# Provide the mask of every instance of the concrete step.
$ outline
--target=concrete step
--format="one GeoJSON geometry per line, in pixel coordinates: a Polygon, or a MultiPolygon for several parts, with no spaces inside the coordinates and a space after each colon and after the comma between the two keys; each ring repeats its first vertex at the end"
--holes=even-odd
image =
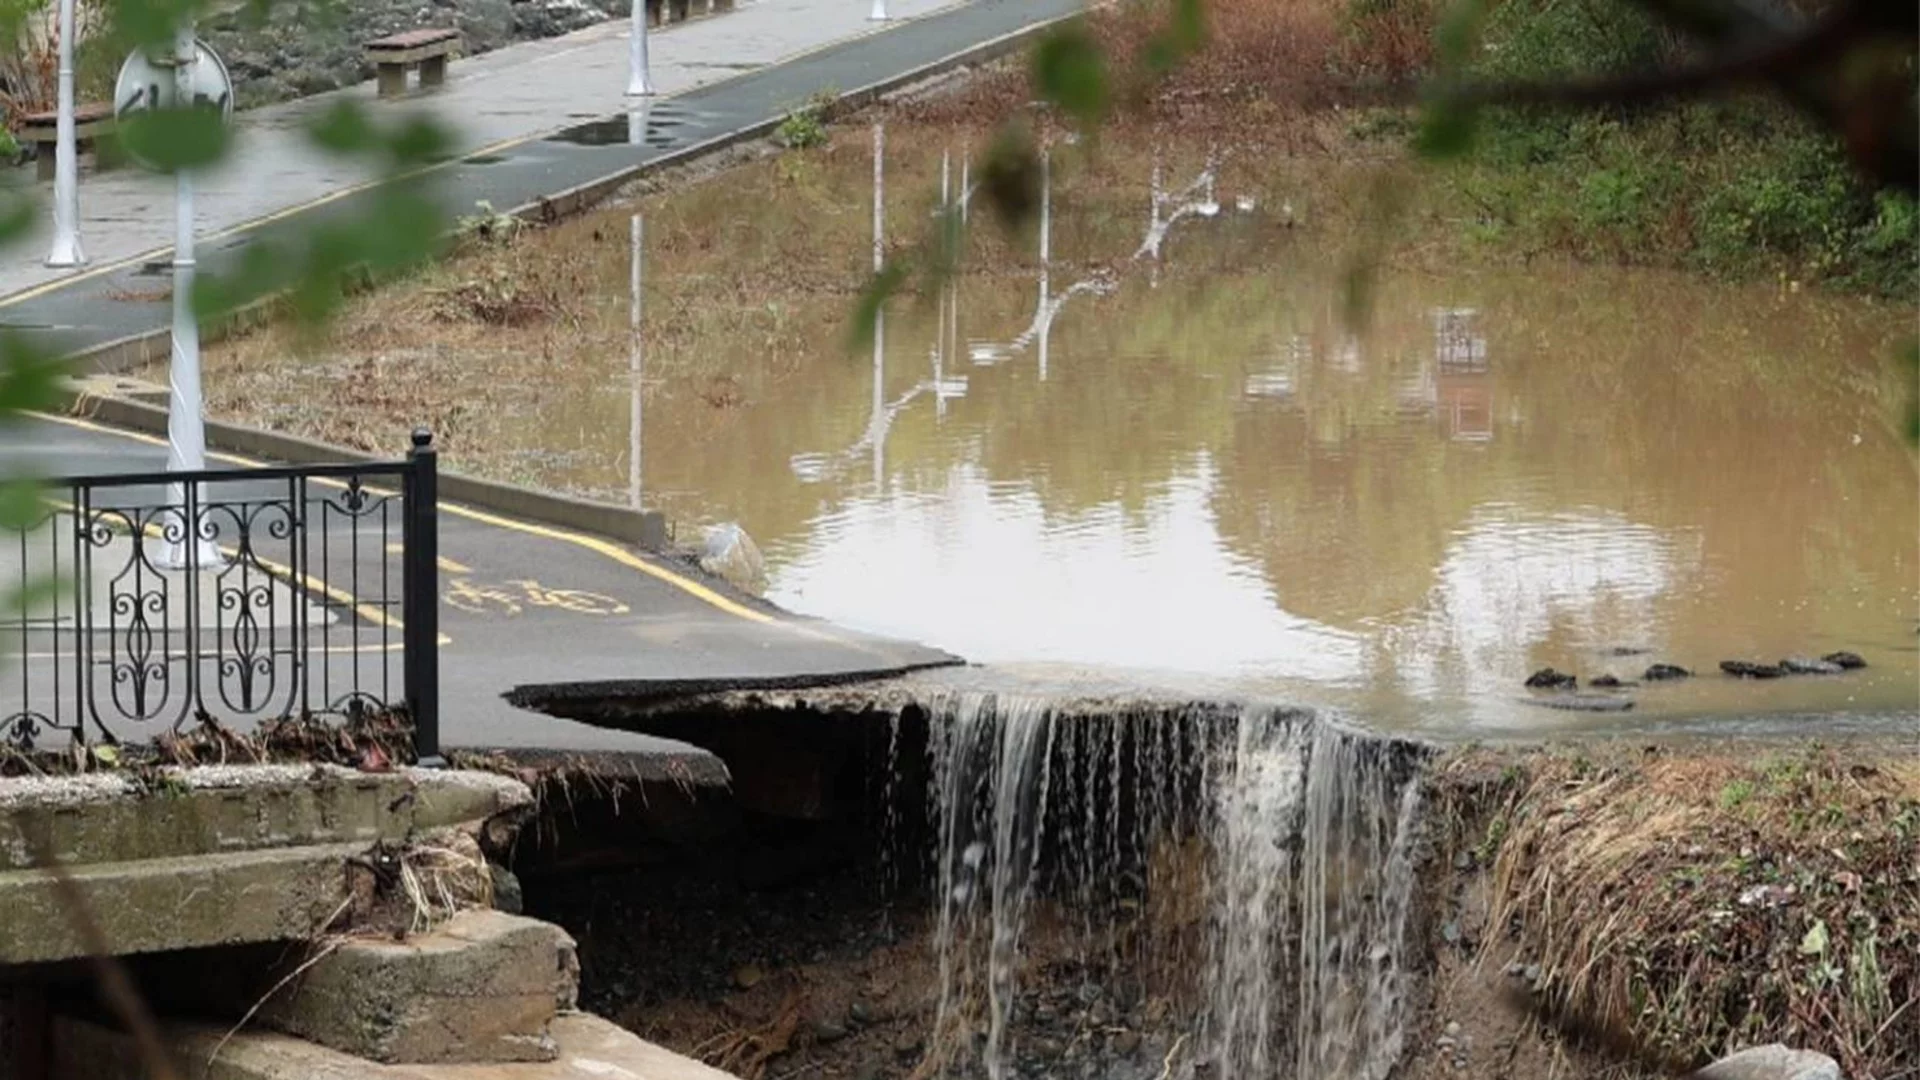
{"type": "Polygon", "coordinates": [[[76,776],[0,778],[0,872],[37,867],[43,849],[66,866],[303,845],[394,840],[439,827],[484,821],[532,806],[530,790],[508,777],[472,771],[409,769],[371,774],[336,766],[296,765],[248,765],[183,768],[140,777],[109,771],[76,776]]]}
{"type": "MultiPolygon", "coordinates": [[[[292,1036],[248,1031],[226,1038],[223,1029],[175,1025],[166,1031],[185,1075],[201,1080],[733,1080],[737,1078],[646,1041],[601,1018],[582,1013],[567,1013],[555,1018],[550,1030],[557,1049],[554,1060],[540,1063],[432,1065],[384,1065],[332,1050],[292,1036]]],[[[150,1080],[128,1036],[96,1024],[62,1016],[53,1025],[51,1054],[53,1074],[99,1080],[150,1080]]]]}
{"type": "MultiPolygon", "coordinates": [[[[314,937],[347,897],[346,860],[367,850],[363,844],[332,844],[93,864],[73,867],[69,876],[111,954],[120,955],[314,937]]],[[[79,924],[54,878],[41,869],[0,872],[0,965],[63,960],[90,954],[79,924]]]]}
{"type": "MultiPolygon", "coordinates": [[[[256,1022],[352,1055],[386,1063],[533,1062],[554,1061],[559,1051],[548,1030],[554,1018],[576,1005],[579,970],[574,941],[558,926],[498,911],[464,911],[432,932],[400,940],[353,940],[331,948],[302,972],[293,985],[268,999],[256,1022]]],[[[235,1001],[238,1016],[248,1003],[235,1001]]]]}

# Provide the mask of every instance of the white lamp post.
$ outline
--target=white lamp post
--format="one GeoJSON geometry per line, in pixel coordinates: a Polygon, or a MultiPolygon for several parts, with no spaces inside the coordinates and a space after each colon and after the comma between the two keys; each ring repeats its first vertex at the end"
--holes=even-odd
{"type": "Polygon", "coordinates": [[[655,92],[650,75],[647,36],[647,0],[632,0],[629,58],[630,62],[630,78],[626,94],[630,96],[652,96],[655,92]]]}
{"type": "Polygon", "coordinates": [[[869,16],[870,21],[880,22],[889,21],[889,16],[886,6],[886,0],[873,0],[869,16]]]}
{"type": "MultiPolygon", "coordinates": [[[[176,239],[172,270],[172,345],[169,372],[168,471],[188,472],[205,470],[205,443],[198,326],[193,304],[196,263],[192,170],[183,167],[176,170],[176,239]]],[[[164,561],[173,568],[220,566],[221,560],[216,546],[201,532],[200,521],[187,514],[184,485],[174,485],[171,502],[182,508],[182,538],[168,546],[164,561]]],[[[195,101],[195,72],[198,48],[190,19],[177,30],[175,45],[175,108],[191,108],[195,101]]]]}
{"type": "Polygon", "coordinates": [[[51,250],[46,262],[49,267],[77,267],[86,264],[78,230],[77,179],[77,152],[75,126],[74,73],[75,0],[60,0],[58,18],[59,49],[57,79],[57,107],[53,222],[54,232],[51,250]]]}

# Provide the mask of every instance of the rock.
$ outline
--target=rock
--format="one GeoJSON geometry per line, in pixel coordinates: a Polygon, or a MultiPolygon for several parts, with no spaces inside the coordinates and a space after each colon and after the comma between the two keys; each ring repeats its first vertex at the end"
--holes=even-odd
{"type": "Polygon", "coordinates": [[[1452,1050],[1456,1045],[1456,1040],[1452,1037],[1443,1035],[1437,1039],[1435,1044],[1438,1049],[1452,1050]]]}
{"type": "Polygon", "coordinates": [[[1624,681],[1609,673],[1590,680],[1589,686],[1593,688],[1610,689],[1616,689],[1633,687],[1638,684],[1631,681],[1624,681]]]}
{"type": "Polygon", "coordinates": [[[1742,678],[1763,679],[1781,678],[1787,672],[1781,667],[1738,660],[1730,660],[1720,662],[1720,669],[1728,675],[1742,678]]]}
{"type": "Polygon", "coordinates": [[[1840,1068],[1835,1060],[1816,1052],[1792,1049],[1780,1044],[1774,1044],[1741,1051],[1713,1063],[1691,1074],[1690,1080],[1843,1080],[1840,1068]]]}
{"type": "Polygon", "coordinates": [[[828,1044],[836,1042],[846,1037],[849,1029],[833,1020],[821,1019],[815,1021],[812,1026],[812,1032],[816,1041],[823,1044],[828,1044]]]}
{"type": "Polygon", "coordinates": [[[852,1023],[864,1026],[873,1023],[873,1012],[871,1007],[863,1001],[855,1001],[849,1007],[848,1013],[849,1019],[852,1023]]]}
{"type": "Polygon", "coordinates": [[[1539,964],[1531,964],[1526,966],[1523,972],[1524,978],[1530,983],[1537,983],[1541,981],[1542,970],[1539,964]]]}
{"type": "Polygon", "coordinates": [[[1577,678],[1573,675],[1559,672],[1550,666],[1534,672],[1526,679],[1525,686],[1531,689],[1571,690],[1577,686],[1577,678]]]}
{"type": "Polygon", "coordinates": [[[1837,674],[1845,670],[1839,663],[1796,656],[1782,659],[1777,666],[1791,674],[1837,674]]]}
{"type": "Polygon", "coordinates": [[[760,551],[744,530],[736,524],[728,523],[709,528],[706,533],[703,550],[698,559],[698,565],[705,572],[725,580],[736,588],[753,595],[759,595],[765,588],[765,565],[760,551]]]}
{"type": "Polygon", "coordinates": [[[765,980],[765,973],[759,966],[749,963],[736,969],[733,974],[734,983],[740,990],[751,990],[765,980]]]}
{"type": "Polygon", "coordinates": [[[530,0],[514,4],[514,28],[519,35],[528,38],[543,38],[565,34],[608,20],[607,12],[583,0],[530,0]]]}
{"type": "Polygon", "coordinates": [[[1855,653],[1843,650],[1830,653],[1821,658],[1826,662],[1834,664],[1845,670],[1852,670],[1866,667],[1867,663],[1862,657],[1855,653]]]}
{"type": "Polygon", "coordinates": [[[894,1042],[895,1054],[902,1058],[911,1058],[919,1053],[923,1043],[921,1033],[910,1030],[899,1035],[894,1042]]]}
{"type": "Polygon", "coordinates": [[[1113,1038],[1112,1049],[1115,1054],[1124,1057],[1130,1057],[1134,1055],[1141,1045],[1141,1036],[1137,1031],[1127,1030],[1119,1033],[1113,1038]]]}
{"type": "Polygon", "coordinates": [[[492,880],[492,890],[495,909],[513,915],[524,914],[524,901],[522,888],[518,878],[510,871],[496,864],[489,863],[489,869],[492,880]]]}
{"type": "Polygon", "coordinates": [[[1643,679],[1647,681],[1664,681],[1688,678],[1692,673],[1688,670],[1679,666],[1665,663],[1654,663],[1643,674],[1643,679]]]}
{"type": "Polygon", "coordinates": [[[1462,933],[1458,920],[1445,923],[1442,927],[1441,933],[1444,941],[1450,944],[1457,944],[1461,939],[1462,933]]]}
{"type": "Polygon", "coordinates": [[[1527,703],[1558,710],[1597,713],[1630,711],[1635,705],[1631,698],[1609,694],[1567,693],[1561,695],[1530,698],[1527,703]]]}
{"type": "Polygon", "coordinates": [[[1461,1024],[1456,1021],[1449,1021],[1444,1028],[1444,1032],[1448,1037],[1457,1039],[1460,1035],[1462,1030],[1461,1024]]]}
{"type": "Polygon", "coordinates": [[[1452,862],[1453,867],[1458,870],[1467,870],[1473,868],[1475,856],[1471,850],[1463,850],[1455,853],[1452,862]]]}

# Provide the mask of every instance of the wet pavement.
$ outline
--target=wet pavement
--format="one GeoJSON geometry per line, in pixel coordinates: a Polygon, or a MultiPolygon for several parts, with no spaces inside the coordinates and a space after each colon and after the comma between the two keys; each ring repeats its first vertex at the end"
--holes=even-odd
{"type": "MultiPolygon", "coordinates": [[[[431,193],[450,215],[468,214],[482,200],[504,210],[644,165],[670,162],[740,131],[772,123],[812,95],[829,89],[844,93],[907,76],[967,50],[1079,10],[1078,0],[983,0],[943,7],[929,0],[902,0],[883,30],[866,21],[867,6],[848,0],[759,0],[731,13],[679,26],[654,36],[649,47],[662,96],[652,100],[649,118],[627,113],[625,24],[604,24],[567,37],[504,49],[452,65],[445,90],[400,102],[373,103],[371,85],[242,114],[234,158],[196,188],[202,226],[197,254],[202,272],[230,271],[253,239],[295,240],[315,226],[365,211],[369,176],[359,164],[328,159],[306,144],[302,126],[340,96],[368,101],[382,120],[422,109],[454,129],[462,157],[431,171],[431,193]],[[745,73],[711,65],[718,57],[753,68],[745,73]]],[[[128,170],[82,178],[82,234],[94,268],[65,276],[40,265],[44,237],[23,238],[0,273],[0,323],[43,347],[69,353],[168,326],[166,250],[172,234],[171,181],[128,170]]]]}
{"type": "MultiPolygon", "coordinates": [[[[642,695],[726,687],[817,685],[957,662],[947,653],[789,615],[705,577],[689,566],[594,537],[443,503],[439,527],[442,743],[447,750],[507,753],[517,759],[590,755],[601,762],[629,755],[643,776],[659,770],[667,756],[695,754],[680,744],[591,726],[517,708],[507,696],[531,705],[569,696],[642,695]]],[[[337,689],[360,687],[398,697],[401,621],[397,614],[400,531],[397,520],[360,529],[357,544],[336,515],[321,518],[335,555],[317,557],[335,594],[326,620],[310,619],[309,634],[337,689]]],[[[152,472],[165,468],[164,442],[64,418],[30,416],[7,431],[3,458],[6,469],[93,474],[152,472]]],[[[46,693],[72,662],[38,652],[53,637],[36,630],[26,656],[11,658],[0,692],[11,713],[23,690],[19,661],[27,661],[26,684],[46,693]]],[[[221,490],[221,499],[271,499],[273,491],[221,490]]],[[[209,455],[215,469],[253,463],[223,455],[209,455]]],[[[96,674],[97,693],[116,692],[96,674]]],[[[264,524],[257,533],[271,555],[264,524]]]]}

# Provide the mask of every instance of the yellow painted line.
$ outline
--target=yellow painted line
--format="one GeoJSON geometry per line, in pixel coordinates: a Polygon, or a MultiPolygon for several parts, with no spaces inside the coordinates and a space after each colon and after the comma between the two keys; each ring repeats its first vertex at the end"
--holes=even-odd
{"type": "MultiPolygon", "coordinates": [[[[456,574],[473,574],[472,568],[446,556],[437,556],[437,566],[441,571],[456,574]]],[[[405,543],[388,543],[385,550],[391,554],[405,554],[405,543]]]]}
{"type": "MultiPolygon", "coordinates": [[[[441,503],[441,510],[479,523],[520,532],[585,548],[663,582],[723,612],[753,623],[769,624],[781,621],[769,614],[743,605],[702,584],[655,565],[612,543],[594,537],[499,516],[453,503],[441,503]]],[[[113,428],[76,417],[32,412],[35,417],[93,432],[130,439],[156,446],[166,446],[166,441],[148,434],[113,428]]],[[[208,457],[248,467],[260,467],[262,462],[234,454],[209,452],[208,457]]],[[[836,637],[797,623],[786,622],[781,624],[800,633],[838,641],[836,637]]]]}
{"type": "MultiPolygon", "coordinates": [[[[351,593],[305,575],[297,575],[288,567],[261,556],[256,551],[252,560],[272,576],[303,582],[310,591],[316,591],[360,614],[364,618],[383,628],[393,631],[404,631],[404,624],[377,606],[364,603],[351,593]]],[[[151,537],[164,538],[164,531],[150,520],[143,527],[142,531],[151,537]]],[[[50,504],[71,514],[77,514],[76,508],[65,500],[49,499],[50,504]]],[[[218,551],[230,558],[238,558],[238,548],[215,544],[218,551]]],[[[450,640],[442,633],[439,644],[446,645],[450,640]]]]}

